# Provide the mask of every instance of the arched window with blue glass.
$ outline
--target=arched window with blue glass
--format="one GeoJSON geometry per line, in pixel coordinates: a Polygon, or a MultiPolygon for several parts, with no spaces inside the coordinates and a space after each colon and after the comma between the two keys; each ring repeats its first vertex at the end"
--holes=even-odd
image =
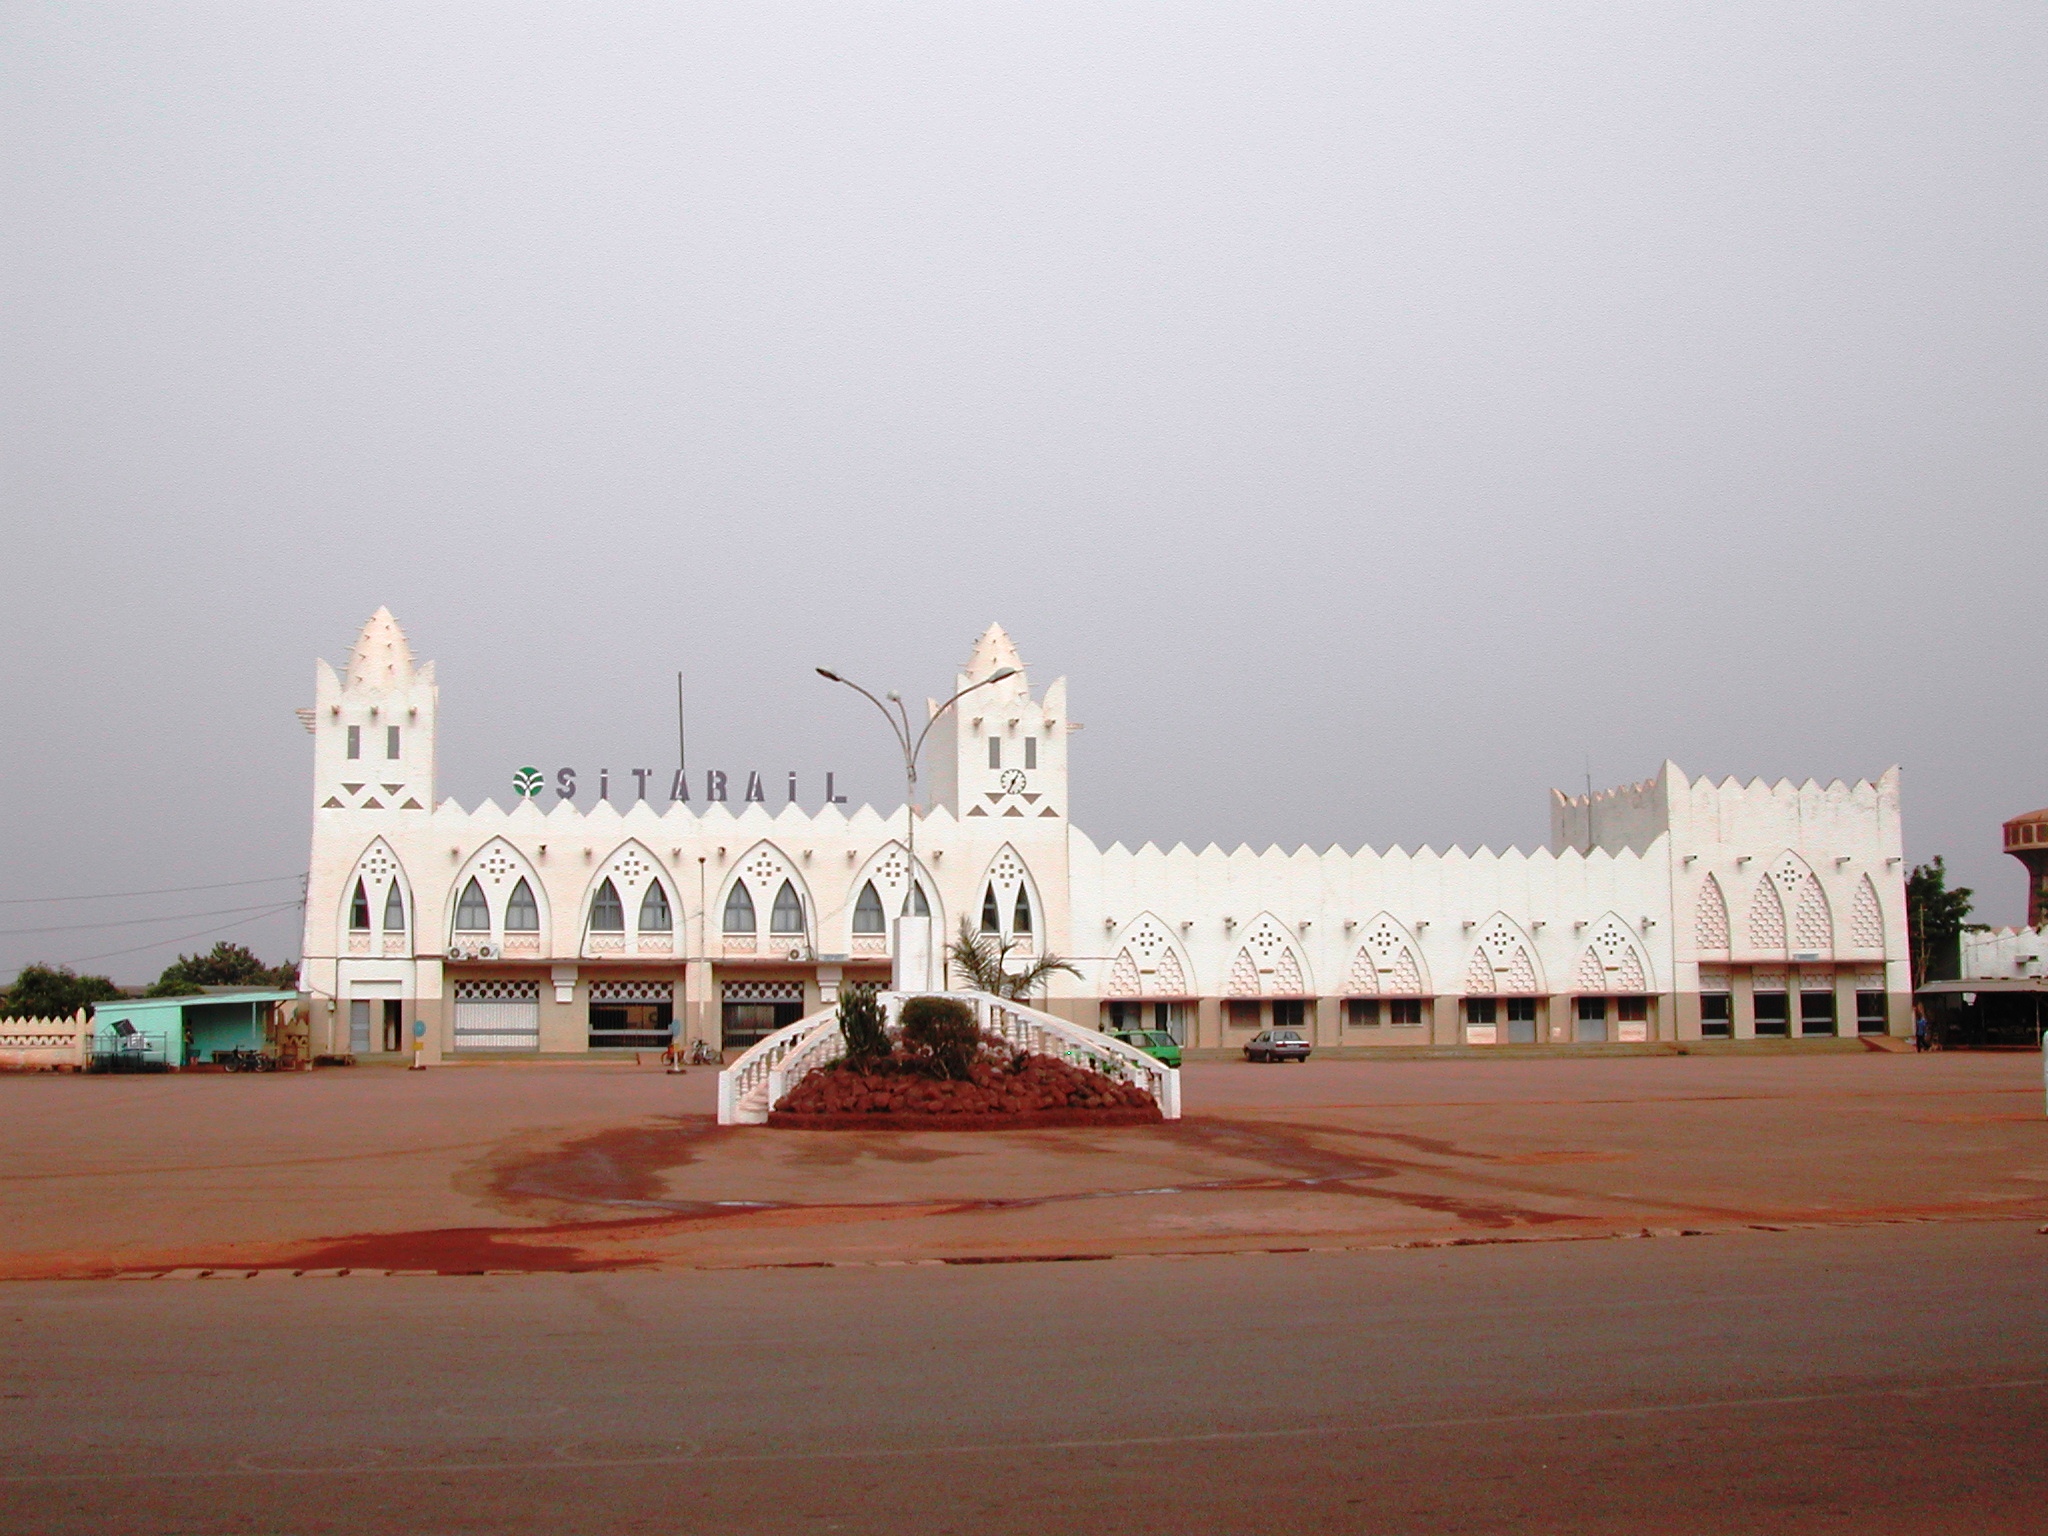
{"type": "Polygon", "coordinates": [[[804,911],[801,899],[791,881],[785,879],[777,892],[771,911],[770,933],[783,936],[802,935],[805,931],[804,911]]]}
{"type": "Polygon", "coordinates": [[[657,879],[650,882],[640,902],[637,926],[641,933],[662,934],[672,933],[674,927],[672,910],[661,882],[657,879]]]}
{"type": "Polygon", "coordinates": [[[624,931],[624,909],[615,886],[610,879],[605,879],[593,897],[590,910],[590,929],[594,932],[618,933],[624,931]]]}
{"type": "Polygon", "coordinates": [[[881,935],[887,931],[886,915],[879,895],[872,881],[864,883],[856,902],[853,917],[852,932],[857,935],[881,935]]]}
{"type": "Polygon", "coordinates": [[[750,935],[756,932],[757,920],[753,901],[743,881],[735,881],[724,905],[722,923],[723,933],[739,935],[750,935]]]}
{"type": "Polygon", "coordinates": [[[471,878],[463,889],[457,907],[454,926],[458,932],[473,933],[487,933],[490,929],[490,914],[488,904],[478,879],[471,878]]]}
{"type": "Polygon", "coordinates": [[[526,879],[521,877],[508,897],[505,918],[506,933],[538,933],[540,926],[539,909],[532,890],[526,879]]]}

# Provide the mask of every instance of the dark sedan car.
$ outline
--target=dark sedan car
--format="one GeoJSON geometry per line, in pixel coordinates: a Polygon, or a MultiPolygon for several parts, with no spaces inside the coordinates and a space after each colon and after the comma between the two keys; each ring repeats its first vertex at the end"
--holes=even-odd
{"type": "Polygon", "coordinates": [[[1261,1031],[1243,1046],[1246,1059],[1251,1062],[1270,1061],[1307,1061],[1312,1047],[1300,1030],[1289,1028],[1261,1031]]]}

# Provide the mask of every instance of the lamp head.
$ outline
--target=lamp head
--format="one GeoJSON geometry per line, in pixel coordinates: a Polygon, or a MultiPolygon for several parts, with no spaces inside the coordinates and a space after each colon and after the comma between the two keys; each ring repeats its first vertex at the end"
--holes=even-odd
{"type": "Polygon", "coordinates": [[[838,674],[822,667],[814,668],[818,675],[828,680],[838,682],[844,681],[838,674]]]}
{"type": "Polygon", "coordinates": [[[1017,668],[1007,667],[994,673],[983,682],[992,683],[1017,675],[1017,668]]]}

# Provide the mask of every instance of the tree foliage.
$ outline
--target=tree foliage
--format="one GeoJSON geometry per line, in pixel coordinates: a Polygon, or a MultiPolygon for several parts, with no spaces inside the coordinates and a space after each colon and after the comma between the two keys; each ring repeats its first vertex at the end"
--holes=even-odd
{"type": "Polygon", "coordinates": [[[1956,979],[1960,974],[1960,934],[1985,926],[1967,922],[1973,907],[1973,889],[1966,887],[1948,888],[1943,856],[1937,855],[1930,864],[1914,866],[1906,883],[1908,931],[1915,987],[1930,979],[1956,979]]]}
{"type": "Polygon", "coordinates": [[[893,1048],[887,1036],[883,1009],[873,989],[862,987],[842,989],[838,1009],[841,1028],[847,1044],[846,1060],[854,1069],[862,1070],[889,1057],[893,1048]]]}
{"type": "Polygon", "coordinates": [[[941,1079],[965,1080],[983,1044],[973,1007],[959,999],[925,995],[908,998],[901,1009],[901,1030],[905,1053],[917,1068],[941,1079]]]}
{"type": "Polygon", "coordinates": [[[268,968],[247,946],[221,940],[208,954],[187,956],[180,955],[148,990],[148,997],[171,997],[193,995],[210,986],[240,986],[276,989],[297,989],[297,968],[295,962],[268,968]]]}
{"type": "Polygon", "coordinates": [[[10,987],[0,994],[0,1018],[67,1018],[97,1002],[114,1000],[123,996],[119,988],[106,976],[80,975],[68,967],[32,963],[23,967],[10,987]]]}
{"type": "Polygon", "coordinates": [[[1012,970],[1006,963],[1015,941],[976,933],[968,918],[963,916],[948,958],[955,972],[970,990],[980,991],[1011,1001],[1025,1002],[1056,973],[1062,972],[1079,977],[1080,971],[1069,961],[1049,951],[1020,969],[1012,970]]]}

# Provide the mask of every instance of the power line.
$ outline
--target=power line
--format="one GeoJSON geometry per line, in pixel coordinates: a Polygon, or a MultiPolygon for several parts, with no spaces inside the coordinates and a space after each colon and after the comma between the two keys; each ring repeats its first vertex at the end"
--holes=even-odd
{"type": "Polygon", "coordinates": [[[101,893],[67,896],[0,899],[0,906],[112,899],[163,894],[174,894],[230,888],[303,879],[302,873],[284,876],[183,887],[113,893],[101,893]]]}
{"type": "Polygon", "coordinates": [[[294,901],[206,930],[156,940],[136,946],[69,959],[58,963],[68,966],[76,966],[87,962],[120,956],[158,947],[183,943],[192,939],[208,937],[256,922],[267,916],[298,910],[300,904],[294,901]]]}
{"type": "Polygon", "coordinates": [[[207,912],[171,914],[159,916],[85,923],[0,930],[0,936],[6,936],[77,931],[178,921],[251,912],[267,908],[276,903],[261,903],[237,908],[215,910],[207,912]]]}

